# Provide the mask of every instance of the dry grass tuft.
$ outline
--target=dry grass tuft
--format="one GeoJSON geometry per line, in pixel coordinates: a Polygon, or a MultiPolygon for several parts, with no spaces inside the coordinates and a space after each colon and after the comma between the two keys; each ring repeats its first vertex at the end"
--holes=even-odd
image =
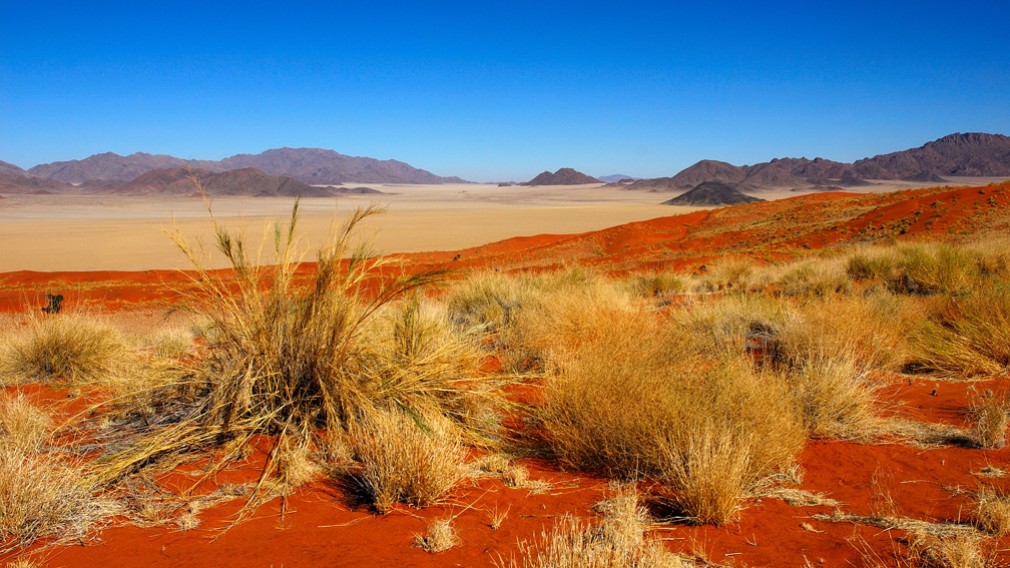
{"type": "Polygon", "coordinates": [[[51,417],[47,413],[33,405],[25,395],[19,393],[15,395],[6,394],[0,398],[0,443],[6,446],[17,448],[31,452],[39,452],[52,433],[55,426],[51,417]]]}
{"type": "Polygon", "coordinates": [[[466,453],[457,436],[445,419],[427,419],[409,416],[401,411],[379,411],[352,427],[349,437],[363,469],[356,475],[358,484],[380,513],[388,512],[398,502],[417,507],[424,507],[438,502],[464,477],[466,470],[463,463],[466,453]]]}
{"type": "Polygon", "coordinates": [[[507,518],[511,508],[510,504],[506,509],[501,510],[497,502],[492,510],[487,511],[488,525],[492,530],[498,530],[507,518]]]}
{"type": "Polygon", "coordinates": [[[989,392],[984,395],[976,398],[972,403],[970,410],[972,425],[971,429],[974,442],[980,447],[986,449],[998,449],[1006,446],[1006,436],[1007,428],[1010,423],[1010,405],[1004,396],[997,396],[989,392]]]}
{"type": "Polygon", "coordinates": [[[452,519],[448,518],[434,519],[428,526],[426,533],[422,535],[419,534],[415,536],[414,541],[415,546],[419,547],[430,553],[436,553],[445,551],[461,544],[462,542],[456,530],[452,525],[452,519]]]}
{"type": "Polygon", "coordinates": [[[721,525],[732,520],[742,498],[755,479],[758,468],[754,468],[751,463],[751,450],[752,442],[748,439],[741,439],[725,429],[716,428],[711,424],[706,424],[687,434],[687,443],[672,443],[669,447],[677,449],[670,453],[668,465],[662,476],[676,491],[672,501],[677,510],[693,523],[721,525]]]}
{"type": "Polygon", "coordinates": [[[111,328],[83,315],[70,313],[50,316],[35,315],[28,317],[23,326],[0,346],[0,375],[14,383],[45,382],[59,381],[84,382],[110,378],[120,373],[127,353],[119,334],[111,328]]]}
{"type": "Polygon", "coordinates": [[[909,547],[916,565],[925,568],[988,568],[997,566],[994,549],[981,534],[967,532],[949,536],[939,536],[921,533],[913,533],[909,547]]]}
{"type": "Polygon", "coordinates": [[[56,543],[84,539],[101,520],[117,513],[118,509],[113,501],[96,496],[97,488],[88,485],[83,472],[77,464],[59,461],[55,457],[12,446],[0,447],[0,544],[0,553],[24,547],[40,539],[53,539],[56,543]]]}
{"type": "Polygon", "coordinates": [[[950,376],[992,375],[1001,372],[1010,367],[1010,286],[1007,282],[986,279],[974,282],[971,288],[958,295],[945,298],[933,309],[929,318],[914,337],[918,364],[926,369],[950,376]]]}
{"type": "MultiPolygon", "coordinates": [[[[550,332],[532,333],[543,338],[546,357],[553,372],[544,379],[544,403],[538,410],[549,450],[564,463],[584,470],[597,471],[623,480],[643,475],[663,479],[685,495],[703,493],[704,477],[714,474],[720,481],[735,485],[732,508],[753,482],[775,471],[789,467],[806,437],[788,382],[776,374],[759,372],[740,354],[713,348],[708,338],[724,335],[724,330],[693,331],[676,324],[667,328],[659,318],[626,307],[618,297],[611,305],[587,302],[584,295],[549,303],[554,312],[540,323],[550,332]],[[698,424],[708,424],[704,439],[698,437],[698,424]],[[555,338],[552,346],[546,347],[548,338],[555,338]]],[[[686,515],[707,521],[714,519],[726,520],[726,515],[711,515],[698,509],[685,496],[686,515]]]]}
{"type": "Polygon", "coordinates": [[[507,561],[500,559],[495,564],[501,568],[624,568],[686,568],[694,565],[679,556],[665,550],[661,542],[647,538],[648,517],[633,491],[624,491],[613,499],[598,504],[596,508],[604,518],[598,526],[588,526],[581,521],[568,517],[553,526],[550,532],[543,531],[536,542],[519,542],[519,560],[514,556],[507,561]]]}
{"type": "Polygon", "coordinates": [[[973,523],[981,530],[998,537],[1003,537],[1010,533],[1010,496],[1004,491],[994,487],[984,486],[975,493],[976,507],[972,517],[973,523]]]}

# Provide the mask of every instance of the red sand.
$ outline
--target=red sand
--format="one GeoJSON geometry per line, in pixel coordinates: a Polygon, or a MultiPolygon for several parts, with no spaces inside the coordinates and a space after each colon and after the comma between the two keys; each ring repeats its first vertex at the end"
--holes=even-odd
{"type": "MultiPolygon", "coordinates": [[[[34,547],[31,552],[51,566],[77,567],[92,566],[490,566],[495,559],[513,552],[518,539],[531,539],[566,514],[592,519],[590,506],[608,493],[607,480],[558,470],[556,464],[525,460],[533,478],[551,481],[554,490],[539,496],[488,479],[457,489],[448,504],[417,511],[404,507],[382,516],[350,505],[341,489],[319,481],[290,496],[287,514],[281,524],[278,500],[260,508],[253,519],[221,532],[242,501],[217,506],[200,513],[201,526],[187,532],[126,526],[103,530],[97,542],[56,548],[34,547]],[[413,535],[424,532],[428,520],[452,515],[464,545],[443,553],[430,554],[410,545],[413,535]],[[489,510],[510,510],[500,530],[488,527],[489,510]]],[[[696,267],[727,253],[761,259],[784,258],[833,244],[973,231],[1002,221],[1010,199],[1010,183],[982,188],[945,188],[877,195],[827,193],[652,220],[579,235],[544,235],[511,239],[454,253],[402,255],[408,266],[418,269],[441,267],[457,269],[494,268],[505,270],[542,269],[573,261],[611,271],[696,267]]],[[[1007,487],[1007,480],[979,477],[978,472],[987,465],[1010,470],[1010,449],[987,451],[951,446],[925,450],[899,444],[869,445],[835,441],[811,441],[799,457],[804,479],[799,487],[840,500],[844,511],[860,514],[891,514],[933,521],[966,519],[969,492],[986,483],[1007,487]]],[[[700,554],[715,562],[741,566],[860,565],[862,550],[873,549],[887,565],[896,565],[892,554],[903,552],[902,532],[812,520],[811,514],[832,512],[830,507],[794,507],[773,498],[747,502],[739,521],[723,527],[695,527],[672,523],[655,531],[673,549],[700,554]]],[[[64,293],[68,306],[114,311],[167,307],[176,304],[185,293],[187,274],[173,271],[45,273],[23,272],[0,274],[0,311],[17,312],[42,306],[45,292],[64,293]]],[[[962,425],[973,392],[967,383],[941,383],[934,397],[932,381],[892,379],[883,396],[890,409],[904,417],[953,425],[962,425]]],[[[90,395],[68,399],[69,390],[49,387],[23,387],[27,394],[61,406],[64,415],[82,410],[90,395]]],[[[253,479],[255,458],[247,469],[226,474],[228,478],[253,479]]],[[[527,387],[516,395],[535,399],[527,387]]],[[[977,388],[999,388],[995,382],[977,388]]]]}

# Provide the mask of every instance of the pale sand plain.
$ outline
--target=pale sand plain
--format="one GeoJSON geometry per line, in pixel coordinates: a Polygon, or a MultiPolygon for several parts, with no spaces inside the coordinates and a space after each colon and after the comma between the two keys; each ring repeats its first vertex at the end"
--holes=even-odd
{"type": "MultiPolygon", "coordinates": [[[[386,211],[364,223],[356,235],[372,242],[376,254],[462,249],[516,236],[577,233],[607,228],[615,225],[694,211],[700,208],[660,205],[678,193],[629,191],[592,185],[578,186],[500,187],[482,184],[410,185],[352,184],[348,187],[367,186],[385,193],[301,200],[300,245],[306,260],[356,208],[377,205],[386,211]]],[[[212,254],[212,231],[204,204],[198,197],[7,195],[0,199],[0,272],[24,270],[49,271],[134,270],[189,268],[190,264],[166,233],[178,230],[190,242],[204,242],[209,266],[225,266],[223,256],[212,254]]],[[[294,198],[219,197],[212,200],[214,214],[223,225],[245,233],[250,243],[258,247],[270,223],[288,220],[294,198]]],[[[876,185],[850,189],[857,192],[891,191],[924,186],[909,182],[881,182],[876,185]]],[[[766,200],[794,197],[802,193],[783,189],[755,193],[766,200]]],[[[984,184],[994,180],[975,178],[955,178],[950,181],[957,185],[984,184]]],[[[270,262],[269,246],[265,246],[263,261],[270,262]]]]}
{"type": "MultiPolygon", "coordinates": [[[[381,206],[385,212],[363,223],[356,235],[371,242],[379,254],[463,249],[515,236],[555,233],[578,233],[697,209],[659,205],[668,195],[599,189],[595,186],[508,188],[479,184],[451,185],[368,185],[387,193],[301,200],[300,243],[306,260],[314,259],[312,252],[325,242],[335,224],[338,228],[356,207],[381,206]]],[[[175,229],[192,242],[203,241],[211,266],[225,266],[223,256],[211,254],[213,239],[207,211],[198,197],[51,196],[8,196],[0,200],[0,273],[21,270],[46,271],[135,270],[191,267],[166,233],[175,229]]],[[[212,200],[213,213],[224,226],[245,232],[250,243],[258,247],[269,224],[289,219],[294,198],[219,197],[212,200]]],[[[266,249],[263,259],[267,262],[272,258],[266,249]]]]}

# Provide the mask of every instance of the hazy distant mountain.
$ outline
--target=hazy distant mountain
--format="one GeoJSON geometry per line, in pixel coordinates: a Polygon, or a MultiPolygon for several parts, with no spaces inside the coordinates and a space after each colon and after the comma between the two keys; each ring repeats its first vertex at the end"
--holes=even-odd
{"type": "Polygon", "coordinates": [[[338,193],[331,188],[321,187],[314,187],[288,177],[270,175],[253,168],[243,168],[220,172],[214,172],[184,168],[169,168],[147,172],[128,182],[111,181],[99,182],[89,182],[81,187],[97,192],[128,195],[198,195],[194,179],[198,180],[207,194],[213,196],[235,195],[256,196],[332,196],[338,193]]]}
{"type": "Polygon", "coordinates": [[[762,199],[746,195],[731,185],[720,182],[706,181],[677,197],[663,202],[663,204],[674,205],[699,206],[717,206],[732,205],[762,201],[762,199]]]}
{"type": "Polygon", "coordinates": [[[171,156],[140,153],[123,156],[110,152],[94,155],[82,160],[64,161],[38,165],[28,170],[30,174],[72,183],[99,180],[130,181],[147,172],[160,169],[187,168],[216,172],[252,167],[272,175],[287,176],[309,184],[337,184],[345,182],[376,183],[460,183],[465,181],[455,177],[442,177],[395,160],[377,160],[373,158],[346,156],[331,150],[308,148],[281,148],[257,154],[241,154],[218,161],[181,159],[171,156]]]}
{"type": "Polygon", "coordinates": [[[609,174],[611,175],[600,176],[595,178],[602,182],[609,183],[615,183],[620,182],[626,180],[633,180],[640,179],[624,174],[609,174]]]}
{"type": "Polygon", "coordinates": [[[166,155],[156,155],[139,152],[127,156],[123,156],[110,152],[96,154],[82,160],[61,161],[37,165],[27,171],[33,175],[71,183],[82,183],[86,181],[103,180],[129,181],[151,170],[185,167],[196,169],[215,170],[214,163],[196,160],[186,160],[166,155]]]}
{"type": "Polygon", "coordinates": [[[543,185],[573,185],[599,183],[600,180],[587,175],[572,168],[561,168],[553,173],[545,171],[535,177],[531,180],[520,185],[536,186],[543,185]]]}
{"type": "Polygon", "coordinates": [[[1010,137],[993,134],[973,133],[963,134],[957,133],[927,143],[921,147],[863,159],[850,164],[819,158],[781,158],[749,166],[738,166],[714,160],[703,160],[683,170],[674,176],[641,180],[621,187],[655,191],[677,191],[694,187],[706,180],[734,184],[743,189],[756,190],[773,187],[810,188],[827,186],[854,187],[870,184],[864,179],[904,180],[918,182],[942,182],[944,175],[997,177],[1010,176],[1010,137]]]}
{"type": "Polygon", "coordinates": [[[465,183],[459,177],[441,177],[397,160],[377,160],[372,158],[347,156],[331,150],[312,148],[280,148],[266,151],[257,155],[243,154],[230,157],[220,161],[217,169],[232,169],[246,167],[253,167],[271,174],[288,176],[310,184],[336,184],[346,182],[371,183],[416,183],[427,184],[450,183],[465,183]]]}

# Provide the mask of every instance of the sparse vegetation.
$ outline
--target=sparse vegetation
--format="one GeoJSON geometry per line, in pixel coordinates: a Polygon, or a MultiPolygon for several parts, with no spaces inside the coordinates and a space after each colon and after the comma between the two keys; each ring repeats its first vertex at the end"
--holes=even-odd
{"type": "Polygon", "coordinates": [[[419,547],[430,553],[434,553],[443,552],[452,548],[460,545],[462,541],[452,524],[452,519],[446,518],[436,519],[429,523],[425,535],[415,535],[414,544],[419,547]]]}
{"type": "Polygon", "coordinates": [[[624,491],[611,500],[598,504],[597,509],[602,515],[602,521],[597,526],[591,526],[570,516],[555,524],[549,532],[544,530],[536,542],[519,542],[519,558],[513,557],[508,560],[501,559],[495,564],[500,568],[672,568],[694,566],[688,560],[665,550],[661,542],[648,538],[646,534],[649,520],[646,512],[641,506],[637,494],[632,491],[624,491]]]}
{"type": "Polygon", "coordinates": [[[79,463],[60,459],[54,455],[35,453],[32,449],[4,444],[0,449],[0,553],[24,547],[40,539],[52,539],[59,542],[85,538],[96,525],[119,511],[114,501],[98,496],[98,487],[90,485],[79,463]]]}
{"type": "Polygon", "coordinates": [[[51,316],[35,315],[28,317],[21,328],[6,338],[0,346],[0,382],[7,383],[51,382],[55,381],[80,382],[111,378],[122,371],[123,363],[127,353],[120,337],[112,328],[82,314],[62,313],[51,316]]]}
{"type": "MultiPolygon", "coordinates": [[[[229,274],[208,269],[197,249],[177,235],[177,243],[194,264],[192,305],[209,321],[197,337],[177,326],[129,344],[112,328],[76,313],[27,318],[1,341],[0,375],[6,383],[60,382],[96,384],[112,400],[81,423],[61,429],[26,396],[11,390],[0,399],[0,542],[13,551],[39,539],[81,538],[121,508],[107,496],[128,488],[129,517],[144,526],[170,524],[184,530],[199,526],[200,496],[185,493],[230,465],[265,455],[259,480],[227,498],[247,498],[239,518],[270,498],[287,496],[313,480],[333,481],[381,513],[450,502],[467,478],[496,477],[504,486],[541,494],[551,488],[533,457],[623,482],[639,482],[666,522],[724,525],[745,514],[745,500],[774,497],[799,507],[844,507],[840,501],[799,489],[798,456],[809,439],[958,445],[963,452],[1004,448],[1010,418],[1006,396],[987,391],[972,398],[963,427],[890,418],[892,390],[927,373],[930,386],[952,379],[998,377],[1010,367],[1010,287],[1006,252],[980,245],[906,244],[836,251],[761,266],[742,258],[719,261],[695,275],[659,271],[615,277],[579,267],[550,272],[469,274],[426,297],[421,288],[438,281],[438,273],[410,274],[353,246],[353,228],[376,211],[358,211],[321,252],[314,267],[302,266],[296,244],[297,205],[288,226],[273,233],[274,266],[250,256],[244,240],[215,224],[216,246],[232,266],[229,274]],[[173,496],[150,487],[149,469],[169,469],[189,460],[202,460],[192,486],[173,496]],[[67,442],[76,435],[98,439],[79,452],[67,442]]],[[[692,566],[646,534],[651,523],[636,492],[626,489],[596,508],[602,519],[594,524],[566,517],[500,565],[509,567],[628,566],[692,566]]],[[[899,519],[891,495],[874,495],[874,518],[837,513],[838,519],[904,531],[908,565],[955,567],[993,565],[994,549],[980,531],[997,538],[1010,534],[1010,499],[995,484],[977,490],[971,511],[942,534],[923,529],[923,521],[899,519]]],[[[430,552],[447,551],[461,542],[450,518],[435,519],[414,543],[430,552]]],[[[495,505],[479,505],[481,531],[521,524],[494,483],[495,505]]]]}

